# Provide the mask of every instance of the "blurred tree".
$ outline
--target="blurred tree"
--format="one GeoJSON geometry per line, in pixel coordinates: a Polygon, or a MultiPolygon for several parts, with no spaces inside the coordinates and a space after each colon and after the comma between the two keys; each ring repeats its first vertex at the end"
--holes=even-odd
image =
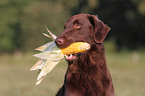
{"type": "Polygon", "coordinates": [[[60,4],[56,2],[56,3],[48,1],[36,1],[38,2],[33,2],[33,3],[26,7],[22,15],[21,20],[22,31],[22,35],[24,39],[24,44],[23,46],[24,50],[31,50],[38,46],[42,45],[44,43],[52,39],[50,39],[43,37],[42,33],[45,32],[46,34],[47,30],[46,32],[44,25],[46,25],[49,29],[51,31],[55,34],[57,35],[63,32],[63,25],[65,21],[68,17],[68,14],[66,14],[64,7],[60,4]]]}
{"type": "Polygon", "coordinates": [[[56,0],[40,0],[42,1],[36,0],[2,0],[4,1],[0,1],[0,21],[1,19],[0,26],[0,52],[14,52],[17,50],[31,50],[38,46],[48,40],[48,38],[42,37],[44,35],[40,34],[45,31],[46,32],[44,25],[44,24],[49,27],[52,32],[58,35],[60,33],[63,31],[63,24],[68,17],[67,16],[63,6],[60,4],[56,2],[57,3],[53,2],[56,0]]]}
{"type": "Polygon", "coordinates": [[[145,1],[143,0],[40,0],[1,0],[0,3],[0,52],[13,52],[17,50],[26,50],[30,49],[31,50],[43,43],[48,42],[49,38],[42,37],[42,32],[46,32],[45,28],[43,24],[45,24],[51,31],[57,35],[61,33],[63,30],[63,25],[66,20],[72,15],[80,13],[84,13],[97,14],[101,20],[109,25],[112,29],[108,36],[108,39],[112,39],[115,40],[118,47],[118,49],[120,49],[124,47],[131,49],[139,48],[141,46],[145,46],[145,37],[144,39],[145,33],[145,27],[144,29],[145,23],[145,1]]]}
{"type": "Polygon", "coordinates": [[[91,11],[89,10],[97,7],[99,3],[98,0],[61,0],[61,3],[65,6],[66,10],[67,8],[69,12],[72,16],[73,15],[81,13],[91,13],[88,11],[91,11]]]}
{"type": "Polygon", "coordinates": [[[22,42],[23,44],[21,37],[21,30],[20,25],[21,27],[20,18],[21,14],[23,9],[25,5],[29,3],[31,1],[21,0],[22,1],[18,0],[3,0],[3,1],[1,0],[0,3],[0,22],[1,20],[0,25],[0,52],[12,52],[16,50],[20,50],[21,46],[22,42]]]}

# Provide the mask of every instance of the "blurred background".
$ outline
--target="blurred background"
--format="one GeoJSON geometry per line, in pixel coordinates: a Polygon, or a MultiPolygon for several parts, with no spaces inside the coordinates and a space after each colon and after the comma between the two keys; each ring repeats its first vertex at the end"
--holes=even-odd
{"type": "Polygon", "coordinates": [[[144,62],[145,56],[145,0],[1,0],[0,3],[0,96],[53,96],[59,89],[63,83],[65,73],[67,65],[64,59],[52,72],[47,75],[46,80],[45,78],[39,86],[35,86],[35,82],[37,77],[37,71],[31,72],[28,70],[39,60],[31,55],[39,52],[34,51],[35,48],[42,45],[52,40],[43,36],[42,33],[47,33],[47,32],[44,26],[45,24],[49,29],[50,31],[57,35],[63,32],[63,25],[68,18],[76,14],[83,13],[87,13],[95,15],[97,14],[100,19],[106,24],[112,28],[104,42],[106,50],[106,57],[109,69],[111,73],[115,89],[116,96],[145,96],[145,60],[144,62]]]}

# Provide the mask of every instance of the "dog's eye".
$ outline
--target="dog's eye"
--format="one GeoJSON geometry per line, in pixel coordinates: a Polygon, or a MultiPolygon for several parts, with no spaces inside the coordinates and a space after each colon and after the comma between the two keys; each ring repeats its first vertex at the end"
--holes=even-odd
{"type": "Polygon", "coordinates": [[[80,29],[81,27],[81,25],[77,24],[75,25],[75,29],[80,29]]]}

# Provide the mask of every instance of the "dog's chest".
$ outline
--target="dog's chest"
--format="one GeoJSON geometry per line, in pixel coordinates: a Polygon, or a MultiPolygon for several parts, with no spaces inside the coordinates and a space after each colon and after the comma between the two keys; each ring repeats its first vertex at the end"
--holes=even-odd
{"type": "Polygon", "coordinates": [[[94,89],[98,89],[97,88],[96,84],[97,86],[95,79],[96,81],[96,77],[91,74],[90,74],[83,72],[78,72],[80,71],[76,72],[71,70],[70,72],[68,69],[68,72],[66,76],[66,87],[65,85],[66,89],[65,87],[66,91],[66,94],[70,94],[65,96],[96,96],[96,90],[94,89]]]}

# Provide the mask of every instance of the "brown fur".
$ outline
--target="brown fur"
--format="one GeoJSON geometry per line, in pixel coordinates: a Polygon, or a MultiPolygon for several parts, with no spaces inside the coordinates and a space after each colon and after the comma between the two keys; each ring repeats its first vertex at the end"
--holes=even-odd
{"type": "Polygon", "coordinates": [[[105,25],[102,21],[97,18],[97,16],[86,14],[79,14],[70,18],[65,24],[65,30],[56,40],[57,47],[64,48],[68,46],[72,43],[81,41],[82,42],[86,42],[90,44],[91,46],[90,50],[89,50],[85,52],[76,54],[77,59],[70,61],[68,61],[68,67],[65,78],[64,84],[57,94],[56,96],[114,96],[114,90],[111,77],[109,72],[107,66],[105,58],[105,52],[104,48],[103,41],[110,29],[107,25],[105,25]],[[82,27],[80,29],[76,29],[74,25],[78,24],[82,27]]]}

